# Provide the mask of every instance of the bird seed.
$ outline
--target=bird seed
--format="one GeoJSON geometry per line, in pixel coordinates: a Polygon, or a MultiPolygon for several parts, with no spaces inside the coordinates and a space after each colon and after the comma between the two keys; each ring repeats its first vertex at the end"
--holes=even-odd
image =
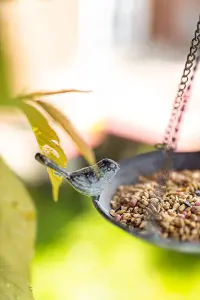
{"type": "Polygon", "coordinates": [[[161,171],[147,177],[141,176],[136,184],[130,185],[122,185],[117,189],[116,193],[111,201],[111,206],[110,215],[117,221],[130,228],[139,230],[143,233],[149,230],[149,225],[152,221],[157,223],[156,224],[162,237],[174,239],[179,241],[200,242],[200,170],[185,170],[181,171],[171,171],[163,186],[159,186],[161,171]]]}

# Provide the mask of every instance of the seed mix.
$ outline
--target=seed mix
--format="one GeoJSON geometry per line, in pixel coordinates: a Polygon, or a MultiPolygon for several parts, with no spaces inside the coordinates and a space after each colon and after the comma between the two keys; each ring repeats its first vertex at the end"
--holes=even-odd
{"type": "Polygon", "coordinates": [[[148,230],[148,224],[150,224],[152,220],[158,225],[159,231],[163,238],[171,238],[180,241],[200,242],[200,170],[184,170],[182,171],[171,171],[164,185],[159,185],[159,179],[162,175],[160,171],[148,177],[140,176],[138,183],[131,185],[120,185],[111,201],[111,206],[110,215],[114,217],[117,221],[133,229],[138,230],[142,233],[148,230]]]}

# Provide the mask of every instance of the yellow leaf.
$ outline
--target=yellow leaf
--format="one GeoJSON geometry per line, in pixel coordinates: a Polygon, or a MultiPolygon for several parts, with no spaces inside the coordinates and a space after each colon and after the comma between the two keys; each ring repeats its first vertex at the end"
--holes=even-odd
{"type": "Polygon", "coordinates": [[[70,136],[75,143],[79,151],[84,157],[88,162],[90,165],[94,165],[96,162],[95,156],[93,151],[90,147],[85,141],[79,134],[69,119],[65,116],[58,110],[50,104],[45,102],[41,101],[38,100],[37,102],[54,120],[55,121],[63,127],[63,128],[70,136]]]}
{"type": "MultiPolygon", "coordinates": [[[[19,106],[23,111],[27,117],[31,125],[39,146],[42,153],[57,163],[61,167],[65,168],[67,163],[67,158],[63,150],[60,145],[60,140],[56,133],[50,126],[48,122],[41,112],[31,105],[27,103],[22,102],[19,106]]],[[[56,202],[58,199],[58,194],[60,185],[62,182],[63,178],[55,175],[53,170],[48,168],[48,171],[53,190],[53,197],[56,202]]]]}

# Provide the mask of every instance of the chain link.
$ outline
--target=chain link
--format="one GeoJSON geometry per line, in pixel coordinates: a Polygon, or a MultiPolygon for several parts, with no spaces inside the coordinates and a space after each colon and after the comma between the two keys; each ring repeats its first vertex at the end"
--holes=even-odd
{"type": "Polygon", "coordinates": [[[175,123],[174,121],[173,129],[172,127],[173,130],[171,134],[171,144],[170,148],[175,150],[177,147],[177,143],[180,126],[183,116],[187,106],[188,100],[190,99],[192,87],[196,72],[199,62],[199,54],[196,58],[195,65],[193,69],[192,75],[190,79],[190,83],[188,85],[185,93],[183,94],[182,99],[182,104],[180,108],[179,114],[177,114],[177,118],[175,123]]]}
{"type": "Polygon", "coordinates": [[[157,193],[158,198],[162,199],[163,191],[161,187],[165,185],[168,178],[172,170],[171,161],[171,155],[177,146],[177,141],[179,130],[180,124],[187,105],[188,101],[190,97],[193,83],[197,69],[200,58],[200,15],[198,20],[197,27],[195,31],[194,37],[192,40],[189,53],[187,57],[183,73],[181,79],[176,97],[174,102],[171,116],[164,137],[163,142],[156,145],[157,150],[164,150],[164,163],[162,167],[162,173],[159,179],[158,186],[156,190],[156,195],[157,193]]]}
{"type": "Polygon", "coordinates": [[[190,97],[191,89],[193,82],[197,69],[199,61],[199,53],[197,56],[197,51],[199,50],[200,40],[200,15],[199,20],[197,24],[197,28],[195,31],[194,37],[192,40],[189,53],[187,57],[184,69],[179,86],[176,98],[173,105],[171,117],[167,128],[165,133],[164,138],[162,143],[156,145],[157,150],[158,149],[171,150],[175,150],[177,146],[177,138],[180,125],[182,118],[186,108],[187,103],[190,97]]]}

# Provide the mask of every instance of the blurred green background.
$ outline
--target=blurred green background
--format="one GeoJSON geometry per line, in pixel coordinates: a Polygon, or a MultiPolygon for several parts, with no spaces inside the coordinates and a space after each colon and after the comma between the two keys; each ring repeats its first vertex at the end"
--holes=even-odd
{"type": "MultiPolygon", "coordinates": [[[[18,96],[22,91],[49,90],[63,88],[90,88],[98,81],[97,94],[88,100],[87,96],[72,96],[62,99],[51,99],[55,105],[70,117],[82,134],[95,148],[97,160],[106,157],[117,160],[151,150],[154,148],[126,138],[130,129],[124,124],[122,132],[117,132],[111,119],[107,130],[104,121],[115,108],[114,101],[106,111],[109,100],[117,98],[117,85],[120,85],[114,76],[119,72],[123,77],[122,87],[124,97],[116,99],[122,102],[129,97],[130,113],[134,111],[139,101],[140,94],[135,95],[135,89],[140,85],[134,83],[135,64],[140,64],[142,69],[141,84],[144,78],[153,77],[145,69],[147,60],[154,65],[154,59],[159,57],[158,65],[162,67],[164,62],[171,63],[170,67],[177,66],[175,62],[185,56],[194,26],[195,17],[199,10],[199,3],[194,0],[183,0],[181,6],[178,0],[163,0],[129,1],[92,1],[88,0],[29,1],[0,1],[0,19],[2,31],[0,38],[0,154],[17,175],[19,180],[25,185],[36,207],[37,215],[37,233],[35,253],[31,271],[31,283],[35,300],[109,300],[128,299],[197,300],[200,293],[200,256],[176,253],[156,248],[126,234],[103,219],[93,207],[90,199],[79,194],[66,183],[62,184],[58,203],[53,202],[51,186],[45,169],[34,161],[34,154],[39,150],[31,129],[22,113],[8,106],[11,93],[18,96]],[[111,91],[107,98],[102,98],[98,90],[100,86],[106,95],[109,83],[116,91],[111,91]],[[116,55],[119,63],[116,68],[111,58],[116,55]],[[108,71],[108,76],[101,87],[103,79],[108,71]],[[128,91],[125,82],[132,86],[128,91]],[[122,73],[129,65],[128,72],[122,73]],[[74,67],[70,65],[74,59],[74,67]]],[[[56,128],[60,135],[64,150],[69,157],[72,170],[83,166],[82,160],[76,158],[77,153],[67,137],[56,128]]],[[[155,119],[155,112],[148,112],[155,119]]],[[[157,80],[155,86],[155,95],[157,90],[157,80]]],[[[160,79],[160,74],[155,78],[160,79]]]]}
{"type": "Polygon", "coordinates": [[[116,300],[128,298],[133,299],[164,299],[169,300],[197,299],[200,289],[200,256],[185,255],[156,248],[132,237],[105,221],[94,209],[89,198],[81,196],[66,184],[61,190],[59,202],[55,204],[52,200],[50,185],[46,184],[38,188],[28,189],[36,204],[38,215],[38,234],[36,248],[36,256],[33,264],[32,281],[35,296],[37,300],[92,299],[116,300]]]}

